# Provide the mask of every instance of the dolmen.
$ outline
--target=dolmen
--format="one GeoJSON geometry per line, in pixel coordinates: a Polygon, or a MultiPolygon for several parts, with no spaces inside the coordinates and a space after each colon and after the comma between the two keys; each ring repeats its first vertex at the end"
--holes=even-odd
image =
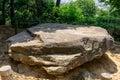
{"type": "Polygon", "coordinates": [[[26,64],[32,66],[38,66],[43,68],[48,74],[53,75],[59,75],[63,74],[80,66],[85,63],[97,58],[101,57],[106,51],[110,49],[114,42],[113,38],[112,38],[106,30],[100,27],[90,26],[69,25],[64,24],[50,23],[43,23],[45,24],[40,24],[36,26],[34,26],[12,37],[11,37],[7,40],[9,43],[9,52],[10,56],[13,60],[18,61],[24,64],[26,64]]]}

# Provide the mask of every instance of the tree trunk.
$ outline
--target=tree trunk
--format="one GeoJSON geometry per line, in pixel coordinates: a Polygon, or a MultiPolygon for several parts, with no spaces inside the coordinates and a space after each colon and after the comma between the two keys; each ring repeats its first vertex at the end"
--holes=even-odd
{"type": "Polygon", "coordinates": [[[14,28],[15,33],[16,35],[18,31],[17,28],[19,26],[15,25],[15,19],[14,6],[14,0],[10,0],[10,14],[11,24],[14,28]]]}
{"type": "Polygon", "coordinates": [[[2,24],[5,24],[5,6],[6,0],[3,0],[2,3],[2,24]]]}
{"type": "Polygon", "coordinates": [[[35,0],[36,7],[37,11],[37,16],[40,17],[42,15],[43,11],[43,0],[35,0]]]}
{"type": "Polygon", "coordinates": [[[57,0],[56,3],[56,9],[54,15],[54,16],[55,21],[58,16],[58,13],[61,0],[57,0]]]}
{"type": "Polygon", "coordinates": [[[14,15],[14,0],[10,0],[10,15],[11,23],[14,27],[15,24],[14,15]]]}
{"type": "Polygon", "coordinates": [[[61,0],[57,0],[56,3],[56,7],[59,7],[60,5],[61,0]]]}

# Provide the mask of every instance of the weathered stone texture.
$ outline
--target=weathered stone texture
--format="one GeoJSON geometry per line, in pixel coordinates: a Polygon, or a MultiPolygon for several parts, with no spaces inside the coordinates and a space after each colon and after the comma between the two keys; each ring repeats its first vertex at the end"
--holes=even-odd
{"type": "Polygon", "coordinates": [[[62,74],[79,66],[83,64],[96,58],[100,57],[109,49],[110,49],[113,44],[114,40],[113,39],[108,33],[105,29],[99,27],[95,27],[89,26],[91,27],[84,26],[84,27],[72,25],[55,24],[51,24],[47,23],[45,24],[37,25],[37,26],[30,28],[25,31],[18,34],[8,39],[11,43],[10,48],[11,52],[10,53],[10,57],[17,61],[21,61],[23,63],[30,65],[38,65],[42,67],[48,74],[57,75],[58,75],[62,74]]]}

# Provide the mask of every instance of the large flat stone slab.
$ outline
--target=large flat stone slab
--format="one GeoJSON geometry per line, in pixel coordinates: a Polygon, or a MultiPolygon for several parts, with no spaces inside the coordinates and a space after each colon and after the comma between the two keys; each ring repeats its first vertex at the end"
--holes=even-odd
{"type": "Polygon", "coordinates": [[[99,27],[87,26],[70,25],[58,24],[53,24],[48,23],[44,24],[38,25],[28,29],[27,30],[12,37],[8,39],[11,43],[10,48],[11,52],[10,53],[12,58],[17,61],[21,61],[23,63],[30,65],[38,65],[44,68],[45,71],[49,74],[55,75],[59,75],[64,73],[77,67],[83,64],[96,58],[100,57],[109,49],[110,49],[114,42],[113,38],[111,37],[105,29],[99,27]]]}
{"type": "Polygon", "coordinates": [[[105,43],[108,42],[112,41],[112,37],[109,35],[105,29],[98,27],[81,27],[70,25],[54,24],[42,24],[35,27],[31,28],[30,27],[27,31],[31,34],[26,33],[28,32],[23,32],[12,37],[7,40],[11,41],[13,43],[17,43],[11,45],[11,50],[15,52],[26,53],[31,53],[32,52],[38,54],[43,54],[48,53],[53,54],[60,53],[74,53],[83,51],[92,50],[96,48],[103,47],[103,46],[106,48],[102,48],[106,51],[110,44],[105,43]],[[34,35],[35,36],[30,36],[30,35],[34,35]],[[33,40],[34,39],[36,40],[33,40]],[[30,52],[29,51],[30,49],[30,52]],[[26,52],[23,52],[24,51],[26,52]]]}

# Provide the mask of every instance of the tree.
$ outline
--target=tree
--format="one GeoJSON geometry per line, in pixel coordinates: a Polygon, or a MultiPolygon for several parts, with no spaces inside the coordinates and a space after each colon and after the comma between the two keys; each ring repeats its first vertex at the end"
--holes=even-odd
{"type": "Polygon", "coordinates": [[[61,0],[57,0],[56,3],[56,7],[59,7],[60,5],[61,0]]]}
{"type": "Polygon", "coordinates": [[[56,0],[56,5],[54,15],[54,19],[58,18],[58,14],[60,5],[61,0],[56,0]]]}
{"type": "Polygon", "coordinates": [[[71,3],[63,5],[61,5],[61,6],[58,13],[59,13],[59,18],[61,23],[65,23],[74,24],[78,24],[83,22],[84,20],[84,16],[83,16],[81,8],[79,8],[77,4],[72,2],[71,3]]]}
{"type": "Polygon", "coordinates": [[[110,7],[111,14],[112,13],[115,15],[120,16],[120,0],[99,0],[100,2],[104,2],[109,5],[110,5],[111,9],[110,7]]]}
{"type": "Polygon", "coordinates": [[[82,9],[82,12],[85,17],[93,17],[96,13],[96,9],[95,2],[92,0],[77,0],[77,3],[78,7],[82,9]]]}
{"type": "Polygon", "coordinates": [[[35,0],[36,7],[37,11],[37,15],[39,18],[41,14],[42,16],[43,10],[43,0],[35,0]]]}
{"type": "Polygon", "coordinates": [[[99,0],[100,2],[104,2],[111,5],[111,7],[118,9],[120,9],[120,0],[99,0]]]}
{"type": "Polygon", "coordinates": [[[6,0],[2,0],[2,20],[1,24],[5,24],[5,6],[6,0]]]}
{"type": "Polygon", "coordinates": [[[15,19],[14,8],[14,0],[10,0],[10,15],[11,23],[14,27],[15,23],[15,19]]]}

